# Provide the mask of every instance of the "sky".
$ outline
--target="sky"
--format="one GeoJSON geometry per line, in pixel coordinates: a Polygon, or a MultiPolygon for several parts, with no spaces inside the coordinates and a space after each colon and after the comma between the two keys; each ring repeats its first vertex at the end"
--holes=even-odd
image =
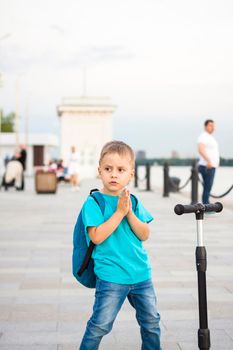
{"type": "Polygon", "coordinates": [[[34,132],[49,132],[59,134],[59,121],[56,110],[63,97],[80,96],[85,92],[88,96],[109,96],[117,107],[113,116],[114,138],[123,140],[131,144],[135,150],[146,150],[148,157],[169,157],[172,151],[177,151],[181,157],[196,156],[196,140],[202,130],[205,119],[212,118],[216,123],[215,136],[219,143],[221,156],[233,158],[233,4],[232,0],[61,0],[0,0],[0,71],[1,75],[0,104],[6,114],[14,110],[18,104],[20,119],[20,128],[24,131],[26,114],[29,119],[29,131],[34,132]],[[84,89],[84,75],[86,83],[84,89]]]}

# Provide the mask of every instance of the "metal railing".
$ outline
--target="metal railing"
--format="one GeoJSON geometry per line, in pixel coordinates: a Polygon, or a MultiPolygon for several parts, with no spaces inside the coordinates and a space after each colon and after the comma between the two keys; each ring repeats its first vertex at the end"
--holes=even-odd
{"type": "MultiPolygon", "coordinates": [[[[192,164],[191,173],[191,174],[186,181],[182,186],[177,185],[177,183],[174,183],[173,178],[169,176],[169,167],[167,163],[164,164],[164,181],[163,196],[165,197],[169,197],[169,193],[175,191],[173,190],[179,191],[185,188],[191,180],[191,204],[194,204],[198,202],[198,184],[201,183],[203,187],[203,182],[200,177],[199,174],[197,162],[195,159],[192,164]]],[[[229,194],[232,190],[233,189],[233,185],[231,185],[229,189],[226,190],[223,194],[217,195],[210,193],[210,197],[217,199],[218,198],[222,198],[229,194]]]]}
{"type": "Polygon", "coordinates": [[[172,177],[170,177],[169,172],[169,166],[167,162],[166,164],[165,162],[163,171],[164,173],[164,184],[163,193],[163,197],[169,197],[169,193],[172,192],[177,192],[185,188],[192,179],[193,174],[191,171],[191,175],[188,178],[183,185],[179,186],[179,179],[172,177]],[[174,181],[175,180],[177,181],[174,181]]]}
{"type": "Polygon", "coordinates": [[[146,191],[151,191],[151,166],[155,165],[154,164],[154,162],[149,160],[149,159],[146,160],[136,161],[135,167],[134,184],[135,188],[136,186],[137,188],[140,181],[142,183],[146,181],[146,191]],[[145,175],[143,178],[139,178],[138,171],[139,166],[144,166],[145,168],[145,175]]]}

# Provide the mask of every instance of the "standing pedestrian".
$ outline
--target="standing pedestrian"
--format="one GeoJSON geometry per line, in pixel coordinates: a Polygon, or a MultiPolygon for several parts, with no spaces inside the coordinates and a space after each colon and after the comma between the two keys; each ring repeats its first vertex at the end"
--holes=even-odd
{"type": "Polygon", "coordinates": [[[19,157],[17,159],[22,165],[23,169],[22,180],[22,185],[21,189],[24,190],[25,188],[25,178],[24,173],[25,175],[26,165],[27,155],[26,146],[24,144],[20,144],[19,147],[19,157]]]}
{"type": "Polygon", "coordinates": [[[19,157],[17,158],[20,163],[21,163],[23,167],[23,171],[27,170],[26,169],[26,165],[27,155],[26,146],[22,144],[20,144],[19,147],[19,157]]]}
{"type": "Polygon", "coordinates": [[[69,156],[68,163],[68,174],[70,177],[70,182],[72,187],[72,191],[76,191],[80,189],[79,186],[79,181],[78,177],[79,173],[79,155],[77,151],[75,146],[72,146],[71,148],[71,152],[69,156]]]}
{"type": "Polygon", "coordinates": [[[216,140],[213,135],[212,135],[215,129],[215,122],[211,119],[207,119],[204,124],[204,130],[198,139],[198,150],[200,157],[198,170],[202,176],[203,182],[203,188],[202,201],[205,205],[209,203],[209,198],[214,179],[216,169],[219,165],[220,158],[219,155],[219,149],[218,144],[216,140]]]}

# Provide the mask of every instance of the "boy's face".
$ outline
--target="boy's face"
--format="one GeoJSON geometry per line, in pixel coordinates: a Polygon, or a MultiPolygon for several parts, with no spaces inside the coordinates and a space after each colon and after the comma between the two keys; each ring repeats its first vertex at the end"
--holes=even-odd
{"type": "Polygon", "coordinates": [[[106,154],[103,158],[98,169],[100,177],[103,183],[103,193],[114,195],[119,195],[124,187],[128,185],[134,174],[133,162],[132,161],[129,154],[121,155],[117,153],[112,153],[110,154],[106,154]]]}

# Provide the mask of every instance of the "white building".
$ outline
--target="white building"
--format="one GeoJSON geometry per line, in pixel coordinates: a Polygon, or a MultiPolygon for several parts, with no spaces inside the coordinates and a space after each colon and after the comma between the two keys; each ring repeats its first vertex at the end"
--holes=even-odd
{"type": "Polygon", "coordinates": [[[58,106],[57,111],[60,118],[61,142],[61,158],[66,162],[70,153],[71,146],[75,146],[80,156],[80,177],[94,177],[97,175],[97,171],[99,156],[101,149],[104,144],[112,139],[112,115],[116,108],[112,103],[110,98],[104,97],[92,97],[82,96],[84,97],[68,98],[64,98],[61,105],[58,106]]]}
{"type": "MultiPolygon", "coordinates": [[[[38,133],[32,134],[28,134],[27,136],[23,133],[19,133],[18,138],[20,144],[25,144],[27,139],[27,144],[26,148],[27,152],[27,163],[26,175],[33,175],[35,167],[38,167],[48,163],[54,155],[59,146],[58,137],[52,134],[42,134],[38,133]]],[[[16,142],[16,133],[1,133],[0,136],[0,174],[2,175],[4,171],[4,160],[6,156],[11,158],[15,153],[17,149],[16,142]]]]}

